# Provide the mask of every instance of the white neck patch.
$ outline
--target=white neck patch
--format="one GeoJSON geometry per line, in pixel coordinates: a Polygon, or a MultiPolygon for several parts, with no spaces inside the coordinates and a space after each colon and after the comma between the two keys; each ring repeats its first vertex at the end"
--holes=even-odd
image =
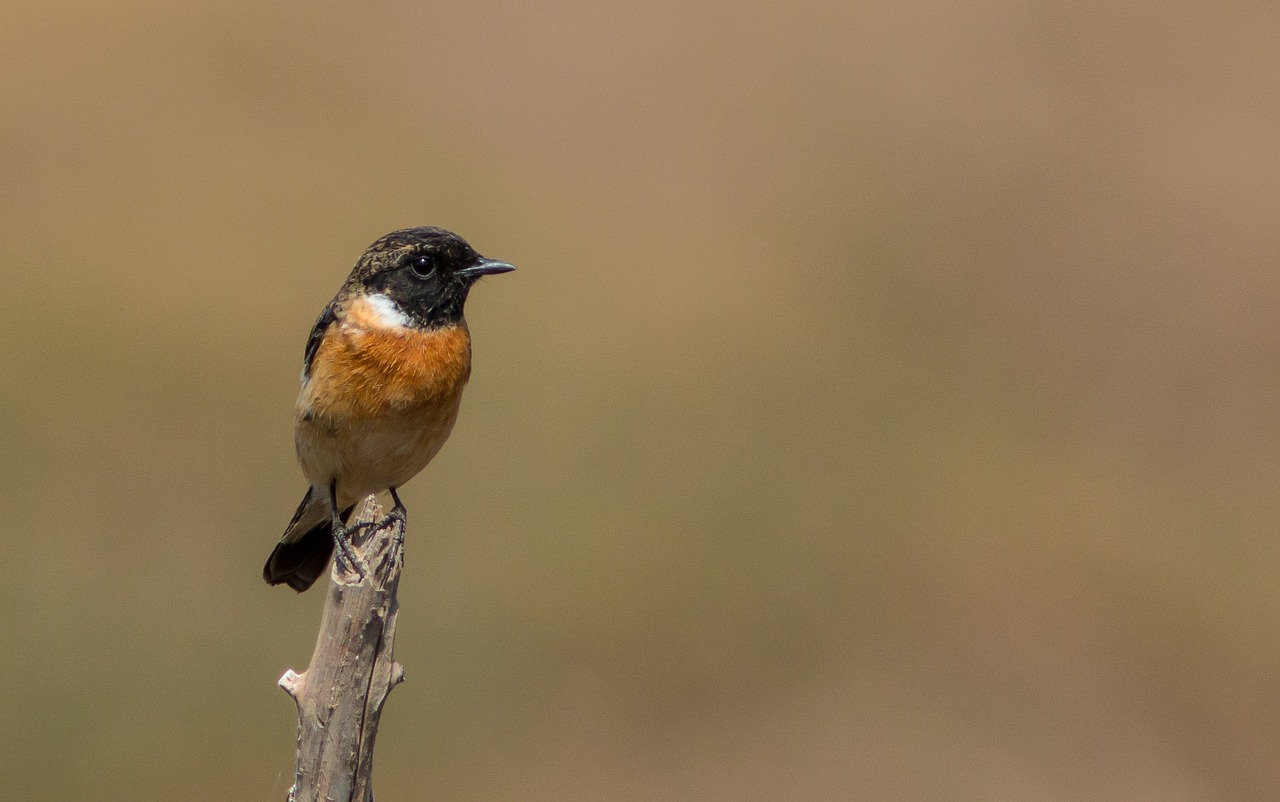
{"type": "Polygon", "coordinates": [[[377,325],[388,328],[398,328],[408,327],[411,322],[410,318],[403,313],[394,301],[389,296],[382,294],[376,294],[365,297],[373,314],[374,319],[377,325]]]}

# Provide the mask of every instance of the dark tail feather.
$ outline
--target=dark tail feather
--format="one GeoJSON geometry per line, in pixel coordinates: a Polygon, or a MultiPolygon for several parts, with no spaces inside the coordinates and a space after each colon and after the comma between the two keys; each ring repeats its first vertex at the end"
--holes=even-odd
{"type": "Polygon", "coordinates": [[[264,578],[270,585],[287,584],[297,592],[304,592],[324,573],[334,549],[331,521],[325,521],[307,532],[298,540],[291,542],[280,541],[275,547],[262,570],[264,578]]]}
{"type": "MultiPolygon", "coordinates": [[[[308,490],[282,537],[262,566],[262,576],[269,585],[286,585],[301,593],[311,587],[329,565],[329,559],[333,554],[333,521],[324,521],[316,524],[301,537],[291,537],[291,533],[311,502],[311,490],[308,490]]],[[[355,505],[343,510],[340,518],[346,521],[355,505]]]]}

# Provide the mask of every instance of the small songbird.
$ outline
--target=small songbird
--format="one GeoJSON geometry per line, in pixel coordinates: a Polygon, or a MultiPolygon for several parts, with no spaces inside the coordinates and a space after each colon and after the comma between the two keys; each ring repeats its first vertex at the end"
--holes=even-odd
{"type": "Polygon", "coordinates": [[[346,519],[357,502],[371,494],[389,490],[395,504],[391,514],[403,518],[405,512],[396,490],[428,465],[449,436],[457,418],[462,392],[471,372],[471,342],[463,311],[469,290],[480,277],[515,270],[511,264],[482,257],[458,235],[432,226],[393,231],[375,242],[362,255],[335,298],[323,309],[307,341],[295,420],[295,441],[298,459],[310,487],[264,567],[264,579],[271,584],[285,584],[302,593],[325,571],[336,544],[339,560],[363,573],[349,547],[346,519]]]}

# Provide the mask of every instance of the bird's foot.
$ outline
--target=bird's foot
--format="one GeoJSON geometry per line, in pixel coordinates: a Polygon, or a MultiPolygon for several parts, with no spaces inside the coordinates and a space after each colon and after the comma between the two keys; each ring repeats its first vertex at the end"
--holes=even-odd
{"type": "Polygon", "coordinates": [[[350,572],[355,573],[360,580],[364,580],[367,574],[366,569],[351,547],[351,536],[354,531],[359,529],[361,525],[350,527],[334,525],[333,530],[333,536],[335,544],[335,564],[339,573],[350,572]]]}

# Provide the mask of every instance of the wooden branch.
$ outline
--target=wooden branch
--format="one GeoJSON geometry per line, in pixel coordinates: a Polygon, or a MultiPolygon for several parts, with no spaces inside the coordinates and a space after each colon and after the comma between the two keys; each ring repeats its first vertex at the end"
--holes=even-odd
{"type": "Polygon", "coordinates": [[[299,718],[295,783],[289,792],[289,802],[372,802],[371,775],[375,739],[383,705],[391,689],[403,680],[403,667],[392,659],[398,605],[396,594],[403,561],[403,523],[398,520],[382,521],[382,508],[371,495],[351,523],[383,522],[353,530],[352,549],[367,571],[363,579],[350,570],[340,572],[334,563],[316,645],[309,667],[302,675],[288,669],[278,683],[295,701],[299,718]]]}

